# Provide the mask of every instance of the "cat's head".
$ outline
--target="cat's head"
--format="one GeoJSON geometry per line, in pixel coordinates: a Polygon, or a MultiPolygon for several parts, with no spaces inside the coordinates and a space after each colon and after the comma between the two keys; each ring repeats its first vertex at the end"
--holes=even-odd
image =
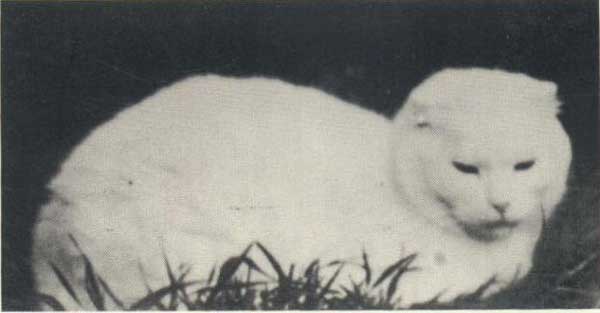
{"type": "Polygon", "coordinates": [[[496,70],[474,69],[449,69],[434,74],[413,90],[396,119],[398,138],[396,153],[397,178],[414,210],[441,224],[461,230],[471,238],[482,241],[501,240],[517,229],[538,231],[543,219],[549,216],[564,193],[571,156],[570,141],[556,117],[560,104],[556,97],[556,87],[554,83],[534,79],[525,75],[496,70]]]}

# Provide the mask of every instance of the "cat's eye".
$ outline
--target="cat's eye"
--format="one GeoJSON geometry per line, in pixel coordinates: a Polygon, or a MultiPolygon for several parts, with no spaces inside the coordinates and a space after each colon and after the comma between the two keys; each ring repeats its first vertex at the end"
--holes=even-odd
{"type": "Polygon", "coordinates": [[[535,160],[527,160],[529,161],[520,162],[514,165],[514,170],[519,171],[524,171],[529,169],[535,164],[535,160]]]}
{"type": "Polygon", "coordinates": [[[456,161],[453,161],[452,163],[455,168],[461,172],[467,174],[479,174],[479,170],[477,166],[467,164],[456,161]]]}

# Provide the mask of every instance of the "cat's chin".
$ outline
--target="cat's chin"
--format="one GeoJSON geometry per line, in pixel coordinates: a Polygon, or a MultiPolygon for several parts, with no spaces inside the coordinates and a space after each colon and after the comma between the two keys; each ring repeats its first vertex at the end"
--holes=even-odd
{"type": "Polygon", "coordinates": [[[504,240],[510,236],[519,224],[519,222],[502,219],[483,222],[471,223],[462,221],[458,221],[459,225],[466,234],[471,238],[477,241],[486,242],[492,242],[504,240]]]}

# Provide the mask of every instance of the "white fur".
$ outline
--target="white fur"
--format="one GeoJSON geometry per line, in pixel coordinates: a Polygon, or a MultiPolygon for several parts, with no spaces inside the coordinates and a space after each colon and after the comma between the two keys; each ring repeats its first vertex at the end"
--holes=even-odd
{"type": "MultiPolygon", "coordinates": [[[[168,283],[162,255],[166,254],[172,264],[192,263],[192,278],[205,278],[215,264],[241,252],[251,241],[261,241],[286,267],[293,263],[302,268],[318,257],[325,263],[338,258],[360,263],[363,248],[377,273],[401,257],[418,251],[414,265],[420,268],[400,280],[399,291],[403,305],[424,301],[442,292],[442,301],[473,290],[494,275],[502,282],[524,275],[530,268],[532,251],[539,235],[543,215],[548,216],[562,196],[571,155],[569,140],[555,117],[558,107],[555,84],[497,70],[469,69],[438,72],[416,88],[393,121],[315,90],[264,78],[239,79],[208,76],[190,78],[166,88],[120,114],[97,129],[73,151],[49,186],[54,195],[42,209],[35,231],[34,266],[38,291],[55,295],[70,308],[76,308],[47,264],[51,260],[64,270],[84,299],[83,270],[79,253],[66,236],[72,234],[108,284],[129,303],[145,294],[144,279],[155,289],[168,283]],[[477,224],[497,220],[499,215],[491,206],[494,201],[509,201],[506,217],[520,223],[514,229],[491,232],[495,240],[481,240],[466,233],[459,223],[477,224]],[[451,165],[454,160],[480,166],[480,175],[463,174],[451,165]],[[514,171],[513,164],[534,158],[536,163],[527,171],[514,171]]],[[[363,272],[358,267],[348,266],[340,281],[361,280],[363,272]]]]}

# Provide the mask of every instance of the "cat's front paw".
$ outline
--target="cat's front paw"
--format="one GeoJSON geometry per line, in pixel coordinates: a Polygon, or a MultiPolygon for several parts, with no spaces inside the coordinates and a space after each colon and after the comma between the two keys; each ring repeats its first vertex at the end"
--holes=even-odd
{"type": "Polygon", "coordinates": [[[469,267],[455,268],[450,266],[442,268],[435,268],[427,267],[408,272],[398,280],[394,297],[394,302],[400,307],[410,307],[414,305],[425,304],[431,305],[472,300],[482,299],[502,289],[506,285],[498,279],[496,275],[489,271],[478,271],[469,267]]]}

